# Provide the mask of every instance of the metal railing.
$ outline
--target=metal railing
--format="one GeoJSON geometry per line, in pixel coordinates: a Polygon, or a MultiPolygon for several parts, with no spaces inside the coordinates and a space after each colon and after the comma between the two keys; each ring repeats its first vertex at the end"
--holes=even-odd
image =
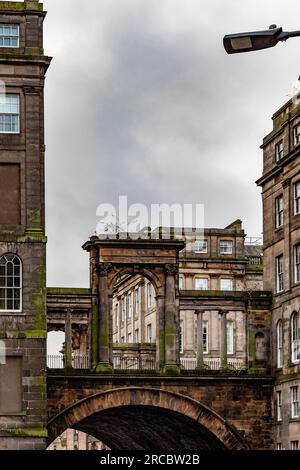
{"type": "MultiPolygon", "coordinates": [[[[206,369],[211,370],[220,370],[221,368],[221,362],[220,358],[204,358],[204,365],[206,369]]],[[[197,359],[195,358],[181,358],[181,365],[184,370],[195,370],[197,366],[197,359]]],[[[245,363],[243,359],[235,358],[230,358],[227,362],[227,367],[230,369],[237,370],[245,366],[245,363]]]]}
{"type": "MultiPolygon", "coordinates": [[[[47,367],[50,369],[64,369],[65,367],[65,359],[63,355],[48,355],[47,358],[47,367]]],[[[72,357],[72,367],[75,369],[87,369],[90,367],[89,364],[89,359],[88,355],[77,355],[72,357]]]]}
{"type": "Polygon", "coordinates": [[[134,357],[114,356],[113,359],[113,365],[114,369],[125,370],[155,370],[156,368],[156,361],[154,357],[152,358],[134,357]]]}

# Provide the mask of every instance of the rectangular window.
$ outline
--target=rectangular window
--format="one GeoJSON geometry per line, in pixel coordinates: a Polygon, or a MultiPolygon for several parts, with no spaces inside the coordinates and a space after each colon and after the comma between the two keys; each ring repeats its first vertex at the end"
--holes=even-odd
{"type": "Polygon", "coordinates": [[[232,291],[233,289],[233,283],[232,279],[221,279],[220,282],[220,290],[223,291],[232,291]]]}
{"type": "Polygon", "coordinates": [[[180,328],[179,345],[179,349],[182,354],[184,351],[184,338],[183,333],[184,335],[183,328],[183,320],[180,320],[180,328]]]}
{"type": "Polygon", "coordinates": [[[277,293],[283,292],[284,288],[284,259],[283,255],[279,255],[281,256],[276,257],[276,289],[277,293]]]}
{"type": "Polygon", "coordinates": [[[0,96],[0,133],[20,133],[20,110],[19,95],[13,94],[7,94],[0,96]]]}
{"type": "Polygon", "coordinates": [[[18,48],[19,46],[19,25],[13,24],[0,24],[0,47],[14,48],[18,48]]]}
{"type": "Polygon", "coordinates": [[[138,287],[135,291],[135,314],[137,317],[140,313],[140,290],[138,287]]]}
{"type": "Polygon", "coordinates": [[[278,422],[282,421],[282,393],[281,391],[277,391],[276,394],[276,418],[278,422]]]}
{"type": "Polygon", "coordinates": [[[134,341],[135,343],[139,343],[139,329],[135,329],[135,333],[134,337],[135,335],[134,341]]]}
{"type": "Polygon", "coordinates": [[[132,294],[130,293],[127,297],[127,306],[128,318],[129,320],[132,316],[132,294]]]}
{"type": "Polygon", "coordinates": [[[208,322],[206,321],[204,321],[202,325],[203,333],[203,352],[204,354],[208,354],[209,349],[208,346],[208,322]]]}
{"type": "Polygon", "coordinates": [[[179,277],[179,289],[182,290],[184,289],[184,281],[183,277],[179,277]]]}
{"type": "Polygon", "coordinates": [[[234,326],[232,321],[227,321],[227,354],[234,354],[234,326]]]}
{"type": "Polygon", "coordinates": [[[277,450],[281,451],[282,449],[283,451],[282,447],[282,443],[277,443],[277,450]]]}
{"type": "Polygon", "coordinates": [[[290,392],[291,390],[291,418],[298,418],[299,416],[299,411],[298,392],[298,386],[293,386],[295,387],[291,387],[290,392]]]}
{"type": "Polygon", "coordinates": [[[208,248],[208,244],[206,240],[196,240],[194,245],[194,249],[195,253],[207,253],[208,248]]]}
{"type": "Polygon", "coordinates": [[[232,254],[233,252],[233,243],[232,241],[224,240],[222,241],[220,241],[219,248],[220,254],[232,254]]]}
{"type": "Polygon", "coordinates": [[[298,124],[298,125],[294,127],[293,131],[294,135],[294,145],[297,145],[300,141],[300,124],[298,124]]]}
{"type": "Polygon", "coordinates": [[[283,224],[283,217],[284,213],[283,208],[283,196],[281,195],[275,198],[275,228],[278,228],[282,226],[283,224]]]}
{"type": "Polygon", "coordinates": [[[208,290],[208,279],[206,278],[195,278],[195,290],[208,290]]]}
{"type": "Polygon", "coordinates": [[[296,441],[291,441],[291,450],[299,450],[299,442],[298,440],[296,441]]]}
{"type": "Polygon", "coordinates": [[[152,306],[152,287],[151,283],[148,283],[147,286],[147,306],[149,310],[152,306]]]}
{"type": "Polygon", "coordinates": [[[114,326],[117,327],[118,325],[118,321],[119,305],[117,304],[115,304],[114,309],[114,326]]]}
{"type": "Polygon", "coordinates": [[[284,149],[283,145],[283,141],[282,140],[276,144],[275,147],[275,158],[277,162],[283,158],[284,149]]]}
{"type": "Polygon", "coordinates": [[[126,298],[125,296],[122,300],[121,304],[122,312],[122,322],[124,322],[126,318],[126,298]]]}
{"type": "Polygon", "coordinates": [[[127,343],[132,343],[132,334],[130,333],[128,333],[127,338],[127,343]]]}
{"type": "Polygon", "coordinates": [[[294,279],[295,283],[299,283],[300,281],[300,244],[299,244],[295,246],[294,251],[294,279]]]}
{"type": "Polygon", "coordinates": [[[294,215],[296,215],[300,213],[300,180],[294,184],[294,215]]]}
{"type": "Polygon", "coordinates": [[[147,327],[147,343],[152,343],[152,324],[148,324],[147,327]]]}

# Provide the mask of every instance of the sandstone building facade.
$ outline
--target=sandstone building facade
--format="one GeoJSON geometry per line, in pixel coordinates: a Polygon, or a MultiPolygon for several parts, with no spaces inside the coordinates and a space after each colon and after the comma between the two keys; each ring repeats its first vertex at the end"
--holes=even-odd
{"type": "Polygon", "coordinates": [[[264,255],[264,288],[273,291],[272,318],[272,370],[275,378],[274,399],[275,431],[276,447],[280,449],[298,449],[300,445],[300,410],[299,406],[300,386],[300,351],[299,347],[300,333],[300,199],[300,107],[298,103],[291,100],[276,112],[273,117],[273,131],[263,140],[263,176],[257,183],[262,187],[263,207],[264,255]]]}
{"type": "Polygon", "coordinates": [[[45,448],[46,428],[46,250],[44,184],[44,159],[45,155],[44,134],[44,85],[45,75],[51,59],[44,55],[42,28],[45,15],[42,5],[36,0],[22,2],[0,2],[0,78],[1,82],[0,113],[0,337],[6,348],[6,363],[0,366],[0,449],[41,449],[45,448]]]}

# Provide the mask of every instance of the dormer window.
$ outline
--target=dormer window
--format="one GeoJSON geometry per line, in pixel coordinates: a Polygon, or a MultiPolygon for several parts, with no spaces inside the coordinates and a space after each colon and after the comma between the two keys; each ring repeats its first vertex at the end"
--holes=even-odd
{"type": "Polygon", "coordinates": [[[14,48],[18,48],[19,46],[19,27],[18,25],[6,24],[0,24],[0,47],[14,48]]]}

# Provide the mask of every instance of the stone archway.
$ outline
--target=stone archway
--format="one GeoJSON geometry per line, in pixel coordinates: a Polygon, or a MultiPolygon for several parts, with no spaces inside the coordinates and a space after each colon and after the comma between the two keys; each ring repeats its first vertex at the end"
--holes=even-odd
{"type": "Polygon", "coordinates": [[[90,337],[91,362],[97,373],[112,373],[112,323],[111,318],[112,286],[117,277],[125,273],[137,274],[141,273],[152,282],[156,292],[157,306],[157,329],[159,333],[156,337],[157,353],[157,367],[172,375],[178,374],[180,369],[179,358],[179,293],[177,288],[178,282],[179,253],[185,246],[184,241],[161,239],[157,240],[147,239],[103,239],[93,236],[83,247],[90,255],[92,299],[92,312],[90,337]]]}
{"type": "Polygon", "coordinates": [[[226,450],[238,450],[249,449],[248,445],[235,429],[216,413],[201,403],[181,394],[155,389],[130,387],[106,391],[89,397],[71,406],[48,422],[48,446],[69,427],[88,433],[101,440],[113,450],[201,450],[205,449],[226,450]]]}

